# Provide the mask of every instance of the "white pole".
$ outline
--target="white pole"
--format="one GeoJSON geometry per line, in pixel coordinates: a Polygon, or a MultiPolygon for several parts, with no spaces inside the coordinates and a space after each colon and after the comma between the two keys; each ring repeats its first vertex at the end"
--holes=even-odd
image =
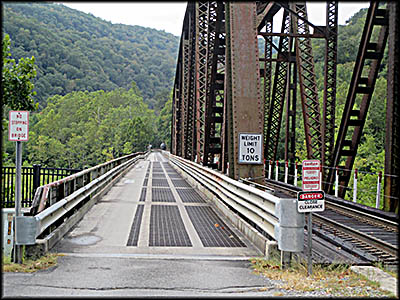
{"type": "Polygon", "coordinates": [[[357,167],[354,171],[354,177],[353,192],[353,202],[356,202],[357,198],[357,171],[358,173],[357,169],[357,167]]]}
{"type": "Polygon", "coordinates": [[[269,160],[269,166],[268,179],[271,179],[272,167],[272,162],[273,161],[269,160]]]}
{"type": "Polygon", "coordinates": [[[275,176],[275,180],[278,181],[278,169],[279,163],[277,159],[276,164],[276,169],[275,176]]]}
{"type": "Polygon", "coordinates": [[[377,188],[376,201],[376,208],[379,209],[380,205],[380,198],[381,186],[382,172],[379,172],[377,184],[377,188]]]}
{"type": "Polygon", "coordinates": [[[338,167],[336,167],[335,174],[335,197],[338,197],[338,193],[339,187],[338,188],[339,180],[339,176],[338,167]]]}
{"type": "Polygon", "coordinates": [[[297,161],[295,164],[294,179],[294,186],[297,186],[297,161]]]}
{"type": "Polygon", "coordinates": [[[286,159],[285,166],[285,173],[284,182],[287,183],[288,179],[288,162],[286,159]]]}

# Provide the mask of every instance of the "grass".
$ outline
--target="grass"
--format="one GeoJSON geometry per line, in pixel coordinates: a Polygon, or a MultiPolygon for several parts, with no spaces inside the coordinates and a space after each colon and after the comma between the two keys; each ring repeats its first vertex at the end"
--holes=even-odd
{"type": "Polygon", "coordinates": [[[44,270],[57,265],[57,257],[61,255],[54,253],[50,253],[36,260],[26,260],[24,259],[22,264],[17,264],[12,262],[10,257],[3,256],[2,263],[2,272],[17,272],[30,273],[35,272],[39,270],[44,270]]]}
{"type": "Polygon", "coordinates": [[[364,276],[356,273],[350,270],[350,266],[346,265],[313,265],[312,275],[308,276],[306,263],[297,261],[293,261],[291,266],[286,269],[282,269],[279,259],[276,257],[268,260],[260,258],[251,258],[252,267],[255,273],[260,274],[270,279],[277,281],[278,288],[289,290],[293,290],[306,292],[319,291],[330,296],[349,297],[349,296],[364,297],[395,297],[392,293],[379,289],[379,283],[369,280],[364,276]]]}
{"type": "Polygon", "coordinates": [[[390,270],[384,267],[382,263],[378,262],[379,263],[375,263],[374,266],[378,268],[387,273],[393,277],[396,277],[394,278],[398,279],[398,273],[395,271],[390,270]]]}

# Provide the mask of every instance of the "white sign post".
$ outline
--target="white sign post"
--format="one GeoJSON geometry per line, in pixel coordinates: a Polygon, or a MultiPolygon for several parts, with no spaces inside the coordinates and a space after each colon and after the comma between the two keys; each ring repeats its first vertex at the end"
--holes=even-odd
{"type": "Polygon", "coordinates": [[[16,219],[21,216],[21,177],[22,155],[22,141],[28,141],[29,135],[29,111],[9,111],[9,141],[16,141],[16,168],[15,201],[14,238],[14,253],[13,262],[21,264],[22,262],[22,247],[16,243],[18,231],[16,219]]]}
{"type": "Polygon", "coordinates": [[[238,163],[243,164],[262,164],[262,147],[263,143],[262,134],[250,133],[239,133],[239,152],[238,163]]]}

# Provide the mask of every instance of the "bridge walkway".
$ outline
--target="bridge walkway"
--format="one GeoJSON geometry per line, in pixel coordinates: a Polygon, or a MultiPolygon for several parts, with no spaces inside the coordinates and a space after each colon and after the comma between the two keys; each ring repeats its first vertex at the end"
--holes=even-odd
{"type": "Polygon", "coordinates": [[[131,256],[146,257],[193,257],[243,259],[262,255],[260,251],[253,246],[225,217],[220,214],[212,203],[193,188],[170,166],[168,160],[159,152],[152,152],[147,159],[139,162],[120,179],[105,196],[93,206],[83,218],[55,247],[53,251],[78,256],[103,255],[115,257],[131,256]]]}

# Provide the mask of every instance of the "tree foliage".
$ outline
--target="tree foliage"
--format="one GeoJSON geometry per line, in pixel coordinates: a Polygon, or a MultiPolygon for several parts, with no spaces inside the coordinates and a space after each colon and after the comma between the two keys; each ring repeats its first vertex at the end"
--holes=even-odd
{"type": "MultiPolygon", "coordinates": [[[[143,102],[143,98],[135,93],[135,87],[128,90],[121,88],[108,92],[101,90],[94,92],[82,91],[72,92],[64,96],[58,95],[49,98],[47,106],[39,113],[31,114],[30,138],[26,145],[23,159],[31,164],[41,164],[42,166],[72,168],[82,168],[99,164],[111,159],[135,152],[146,150],[146,146],[155,139],[156,124],[154,112],[143,102]]],[[[9,151],[13,152],[11,142],[6,142],[9,151]]]]}
{"type": "Polygon", "coordinates": [[[37,106],[32,96],[36,94],[33,90],[34,87],[33,80],[36,76],[35,59],[33,56],[30,58],[20,58],[18,64],[12,56],[10,46],[10,39],[9,35],[5,35],[3,39],[2,48],[3,59],[2,62],[2,83],[1,87],[3,104],[14,110],[29,110],[27,111],[35,110],[37,106]]]}
{"type": "Polygon", "coordinates": [[[22,3],[3,3],[3,33],[7,33],[11,36],[13,53],[17,60],[23,57],[35,56],[37,63],[37,77],[34,83],[41,109],[46,105],[46,99],[54,95],[65,95],[74,91],[87,91],[91,92],[99,90],[109,91],[121,87],[129,89],[131,82],[135,81],[143,96],[145,102],[150,103],[150,108],[156,105],[152,99],[158,94],[170,90],[172,86],[179,38],[166,32],[139,26],[130,26],[108,22],[89,14],[83,13],[60,4],[40,2],[22,3]]]}

